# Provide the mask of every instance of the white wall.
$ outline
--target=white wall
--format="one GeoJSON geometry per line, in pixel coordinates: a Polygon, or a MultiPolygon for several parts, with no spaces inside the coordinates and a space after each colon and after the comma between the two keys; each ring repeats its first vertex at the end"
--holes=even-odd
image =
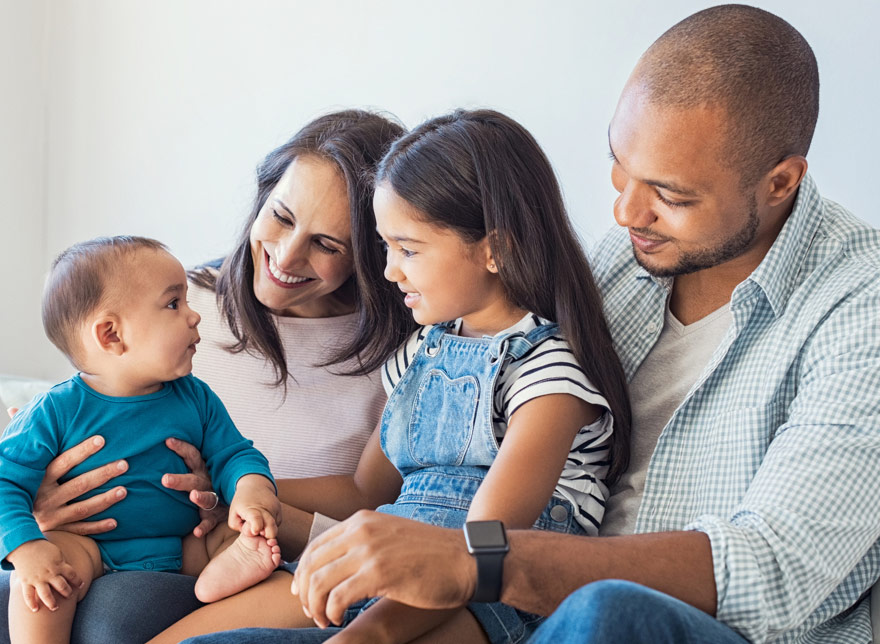
{"type": "MultiPolygon", "coordinates": [[[[492,106],[517,118],[536,135],[557,167],[576,224],[588,244],[612,224],[606,129],[621,87],[638,56],[662,31],[692,12],[715,3],[692,0],[605,2],[497,0],[455,0],[447,2],[375,1],[90,0],[54,0],[48,4],[2,0],[6,20],[0,20],[0,42],[17,57],[2,56],[3,81],[13,105],[0,101],[0,128],[14,143],[0,150],[4,207],[8,191],[19,199],[3,209],[2,302],[0,371],[60,379],[70,370],[64,360],[49,353],[36,314],[38,284],[53,255],[73,242],[100,234],[141,233],[165,240],[187,265],[227,251],[251,199],[253,170],[263,155],[314,116],[342,106],[381,107],[395,114],[409,126],[456,107],[492,106]],[[41,56],[46,59],[44,86],[38,86],[41,56]]],[[[873,118],[880,100],[880,47],[874,31],[880,20],[880,3],[841,0],[833,4],[800,0],[768,0],[758,4],[783,16],[804,34],[816,51],[823,83],[820,120],[809,161],[820,188],[878,227],[880,216],[871,198],[880,133],[873,118]]]]}
{"type": "Polygon", "coordinates": [[[47,254],[46,235],[46,195],[45,162],[46,157],[44,80],[46,57],[46,27],[47,5],[45,1],[20,2],[16,0],[0,0],[0,162],[0,373],[12,371],[39,375],[55,358],[56,350],[43,337],[40,316],[40,294],[47,254]]]}

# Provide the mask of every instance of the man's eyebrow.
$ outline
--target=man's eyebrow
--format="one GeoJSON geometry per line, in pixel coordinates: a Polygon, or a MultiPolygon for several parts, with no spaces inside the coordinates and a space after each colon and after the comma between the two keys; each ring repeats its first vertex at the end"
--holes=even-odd
{"type": "MultiPolygon", "coordinates": [[[[281,208],[287,212],[294,222],[296,222],[296,216],[284,202],[280,199],[276,197],[272,200],[278,204],[281,208]]],[[[320,233],[315,236],[330,240],[338,244],[344,248],[346,248],[349,246],[342,240],[334,237],[323,233],[320,233]]]]}
{"type": "Polygon", "coordinates": [[[697,197],[700,195],[693,190],[684,188],[665,181],[647,180],[643,180],[645,184],[653,186],[688,197],[697,197]]]}
{"type": "MultiPolygon", "coordinates": [[[[666,181],[662,181],[646,179],[643,183],[685,196],[692,197],[698,197],[699,193],[693,190],[666,181]]],[[[612,160],[618,163],[618,160],[611,145],[610,138],[610,127],[609,125],[608,135],[609,153],[612,160]]]]}

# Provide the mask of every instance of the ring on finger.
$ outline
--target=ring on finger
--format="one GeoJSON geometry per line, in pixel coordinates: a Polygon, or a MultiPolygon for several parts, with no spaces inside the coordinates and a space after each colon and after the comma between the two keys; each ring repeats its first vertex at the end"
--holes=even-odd
{"type": "Polygon", "coordinates": [[[211,491],[213,492],[209,492],[214,495],[214,501],[211,507],[207,508],[208,512],[209,511],[216,509],[219,504],[219,495],[215,492],[211,491]]]}

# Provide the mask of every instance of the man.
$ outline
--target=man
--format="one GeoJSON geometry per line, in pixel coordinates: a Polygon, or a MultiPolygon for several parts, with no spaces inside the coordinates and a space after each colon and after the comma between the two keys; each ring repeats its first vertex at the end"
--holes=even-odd
{"type": "MultiPolygon", "coordinates": [[[[631,383],[634,446],[630,470],[613,491],[603,531],[607,538],[576,538],[535,531],[510,531],[500,600],[525,610],[552,615],[530,642],[870,642],[871,630],[865,594],[880,574],[880,488],[876,475],[880,450],[880,235],[819,194],[805,162],[818,112],[818,70],[811,49],[798,32],[773,14],[743,6],[722,6],[699,12],[670,29],[643,55],[625,87],[609,129],[616,219],[622,228],[603,240],[594,265],[618,351],[631,383]]],[[[460,534],[361,513],[315,539],[304,555],[294,584],[318,624],[334,622],[351,600],[382,594],[427,609],[465,605],[478,583],[477,568],[460,534]]]]}

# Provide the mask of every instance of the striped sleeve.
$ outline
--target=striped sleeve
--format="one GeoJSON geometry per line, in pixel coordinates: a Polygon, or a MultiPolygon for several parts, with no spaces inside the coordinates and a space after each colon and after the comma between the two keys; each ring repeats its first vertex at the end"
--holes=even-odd
{"type": "Polygon", "coordinates": [[[536,346],[518,360],[506,364],[499,375],[494,401],[494,414],[497,419],[502,419],[506,422],[521,406],[530,400],[544,395],[561,393],[573,395],[589,403],[608,408],[608,403],[604,397],[588,379],[576,360],[568,343],[561,336],[555,335],[536,346]]]}
{"type": "Polygon", "coordinates": [[[382,382],[387,396],[390,395],[394,388],[402,377],[425,338],[429,328],[428,326],[422,326],[413,333],[386,362],[382,370],[382,382]]]}

